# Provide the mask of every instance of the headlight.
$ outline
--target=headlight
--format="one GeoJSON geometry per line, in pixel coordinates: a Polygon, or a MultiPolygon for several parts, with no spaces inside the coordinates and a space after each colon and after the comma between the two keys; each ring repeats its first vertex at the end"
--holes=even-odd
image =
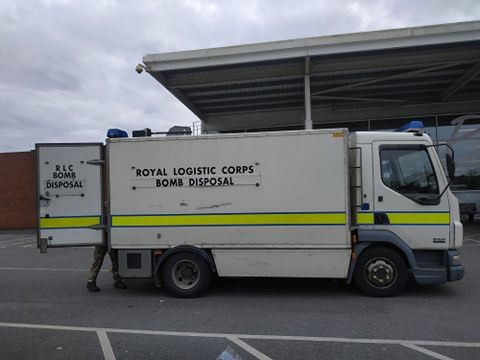
{"type": "Polygon", "coordinates": [[[452,265],[454,266],[461,265],[460,256],[461,255],[455,255],[453,256],[452,257],[452,265]]]}

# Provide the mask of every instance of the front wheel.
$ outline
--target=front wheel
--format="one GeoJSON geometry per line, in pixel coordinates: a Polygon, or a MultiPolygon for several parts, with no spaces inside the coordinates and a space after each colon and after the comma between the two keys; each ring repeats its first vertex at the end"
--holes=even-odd
{"type": "Polygon", "coordinates": [[[182,297],[186,298],[199,296],[204,293],[210,284],[211,272],[209,266],[202,257],[193,253],[184,252],[171,255],[166,259],[162,269],[162,277],[163,283],[168,292],[177,297],[182,297]]]}
{"type": "Polygon", "coordinates": [[[360,256],[356,264],[354,272],[354,282],[364,294],[370,296],[383,297],[396,295],[404,289],[408,281],[409,275],[408,269],[402,257],[395,251],[386,247],[374,247],[365,250],[360,256]]]}

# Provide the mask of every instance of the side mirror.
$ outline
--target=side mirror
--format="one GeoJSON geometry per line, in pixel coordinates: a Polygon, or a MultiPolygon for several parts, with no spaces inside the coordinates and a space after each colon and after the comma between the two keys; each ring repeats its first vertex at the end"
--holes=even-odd
{"type": "Polygon", "coordinates": [[[446,163],[447,171],[449,179],[453,179],[455,174],[455,163],[452,154],[447,153],[446,156],[446,163]]]}
{"type": "MultiPolygon", "coordinates": [[[[450,186],[453,182],[455,173],[455,169],[454,152],[453,148],[449,145],[445,143],[443,144],[435,145],[431,145],[427,147],[435,147],[437,150],[437,155],[438,153],[438,149],[442,146],[443,146],[447,147],[450,151],[451,152],[446,152],[445,157],[445,162],[447,174],[449,179],[448,178],[448,183],[443,190],[443,191],[435,198],[439,200],[450,186]]],[[[422,201],[424,201],[426,205],[430,203],[433,199],[422,199],[422,201]]]]}

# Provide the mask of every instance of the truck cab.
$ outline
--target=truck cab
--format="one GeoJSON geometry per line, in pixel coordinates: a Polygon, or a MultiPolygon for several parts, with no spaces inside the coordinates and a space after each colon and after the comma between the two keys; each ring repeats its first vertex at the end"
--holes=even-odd
{"type": "MultiPolygon", "coordinates": [[[[435,146],[429,136],[420,130],[412,130],[405,132],[358,132],[350,135],[350,144],[360,155],[352,158],[362,173],[357,175],[361,182],[357,187],[354,209],[356,221],[357,233],[356,244],[353,249],[355,255],[365,263],[362,267],[364,280],[374,293],[388,293],[387,288],[399,274],[394,264],[383,256],[368,256],[367,252],[381,247],[391,249],[401,256],[418,284],[437,284],[462,278],[464,270],[458,261],[458,253],[456,249],[462,246],[463,238],[463,226],[460,221],[459,204],[449,187],[453,172],[448,179],[444,172],[435,146]]],[[[360,264],[353,262],[351,269],[356,268],[360,264]]],[[[357,270],[357,283],[362,282],[357,270]]],[[[452,161],[446,159],[445,164],[452,161]]]]}

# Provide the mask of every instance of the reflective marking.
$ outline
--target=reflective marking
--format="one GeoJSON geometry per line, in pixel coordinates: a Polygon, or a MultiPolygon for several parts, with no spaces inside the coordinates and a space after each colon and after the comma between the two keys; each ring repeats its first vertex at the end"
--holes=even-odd
{"type": "Polygon", "coordinates": [[[84,228],[101,223],[101,216],[85,216],[81,217],[58,217],[40,218],[40,229],[55,229],[78,228],[84,228]]]}
{"type": "Polygon", "coordinates": [[[392,225],[401,224],[419,224],[426,225],[424,224],[439,225],[446,225],[450,224],[450,215],[448,212],[442,213],[435,213],[417,212],[405,213],[387,212],[387,215],[392,225]]]}
{"type": "Polygon", "coordinates": [[[372,212],[358,212],[357,215],[357,223],[358,225],[367,224],[374,224],[374,216],[372,212]]]}
{"type": "Polygon", "coordinates": [[[274,360],[259,351],[243,341],[237,338],[237,337],[230,336],[226,338],[231,341],[252,355],[261,360],[274,360]]]}
{"type": "MultiPolygon", "coordinates": [[[[391,225],[450,225],[450,216],[449,212],[382,212],[387,215],[390,222],[390,224],[381,224],[386,226],[391,225]]],[[[374,212],[357,212],[357,225],[374,225],[374,212]]]]}
{"type": "Polygon", "coordinates": [[[344,132],[340,131],[335,131],[337,132],[333,132],[332,135],[333,138],[343,138],[344,136],[344,132]]]}
{"type": "Polygon", "coordinates": [[[107,334],[106,331],[102,330],[98,330],[96,331],[104,356],[105,360],[114,360],[116,359],[107,334]]]}
{"type": "Polygon", "coordinates": [[[122,215],[112,216],[112,226],[117,227],[151,227],[174,226],[274,226],[319,225],[346,225],[346,213],[255,213],[253,214],[213,214],[191,215],[142,215],[136,216],[122,215]]]}
{"type": "Polygon", "coordinates": [[[454,360],[454,359],[440,354],[424,348],[411,343],[405,343],[401,345],[411,349],[441,360],[454,360]]]}

